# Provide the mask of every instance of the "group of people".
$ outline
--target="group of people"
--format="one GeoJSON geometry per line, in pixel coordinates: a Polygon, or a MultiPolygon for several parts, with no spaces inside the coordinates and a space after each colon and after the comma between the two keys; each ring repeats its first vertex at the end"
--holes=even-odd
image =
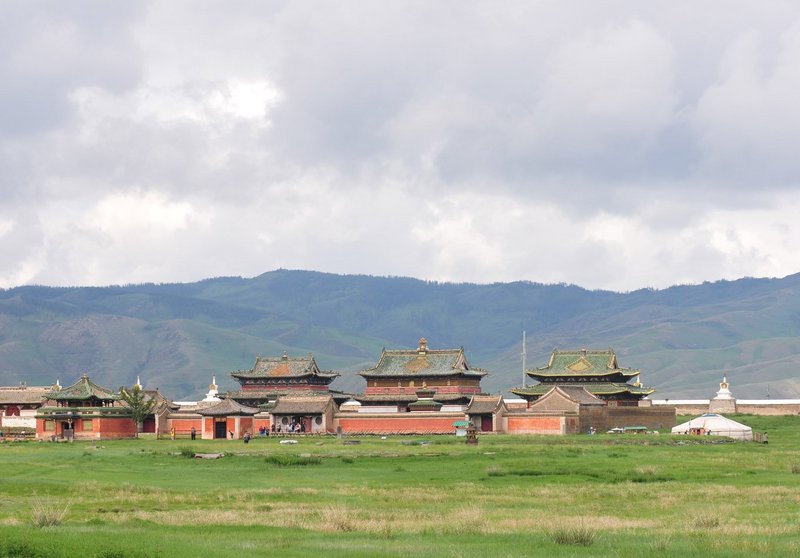
{"type": "MultiPolygon", "coordinates": [[[[306,426],[304,420],[295,420],[293,419],[291,423],[284,426],[279,423],[273,423],[269,430],[265,425],[260,427],[258,432],[260,437],[265,437],[270,435],[270,430],[272,434],[291,433],[306,433],[306,426]]],[[[243,436],[244,443],[249,443],[251,436],[250,432],[246,431],[243,436]]],[[[192,427],[190,431],[191,440],[195,440],[197,432],[195,427],[192,427]]],[[[173,441],[176,437],[176,431],[173,426],[170,430],[170,437],[173,441]]],[[[235,434],[232,430],[229,433],[230,438],[233,439],[235,434]]]]}
{"type": "MultiPolygon", "coordinates": [[[[273,423],[271,427],[271,431],[273,434],[290,433],[306,433],[306,426],[304,421],[291,420],[293,421],[289,424],[285,425],[277,424],[273,423]]],[[[264,428],[265,434],[266,436],[266,428],[264,428]]]]}

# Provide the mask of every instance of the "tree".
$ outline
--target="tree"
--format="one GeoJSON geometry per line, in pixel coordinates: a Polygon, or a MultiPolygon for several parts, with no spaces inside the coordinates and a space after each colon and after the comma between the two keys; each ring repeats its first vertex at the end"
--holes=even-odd
{"type": "Polygon", "coordinates": [[[151,414],[155,406],[156,402],[155,398],[146,395],[139,385],[135,385],[129,389],[121,387],[119,392],[122,400],[131,410],[132,419],[136,425],[136,437],[141,430],[143,421],[151,414]]]}

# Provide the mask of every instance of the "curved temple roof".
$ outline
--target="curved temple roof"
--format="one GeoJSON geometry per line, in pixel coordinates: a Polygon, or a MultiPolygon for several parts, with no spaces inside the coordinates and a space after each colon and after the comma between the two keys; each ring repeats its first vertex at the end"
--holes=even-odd
{"type": "Polygon", "coordinates": [[[235,371],[230,373],[233,378],[276,378],[313,376],[332,379],[340,375],[334,372],[322,372],[311,355],[300,357],[290,357],[285,353],[280,357],[268,357],[258,356],[252,369],[247,371],[235,371]]]}
{"type": "Polygon", "coordinates": [[[93,398],[106,401],[115,401],[121,399],[118,394],[106,388],[99,386],[91,381],[87,374],[83,374],[78,382],[70,386],[57,390],[52,391],[46,394],[47,399],[59,401],[74,400],[88,400],[93,398]]]}
{"type": "Polygon", "coordinates": [[[471,368],[466,360],[463,347],[458,349],[442,349],[434,350],[428,349],[426,340],[422,337],[417,350],[391,350],[383,349],[381,356],[375,367],[363,371],[358,374],[365,378],[437,376],[446,376],[461,375],[475,377],[482,377],[488,374],[485,370],[471,368]]]}
{"type": "Polygon", "coordinates": [[[527,371],[528,375],[534,378],[571,377],[597,378],[617,376],[621,378],[631,378],[640,374],[639,370],[619,367],[616,355],[612,348],[602,350],[589,350],[585,349],[564,351],[554,350],[546,366],[527,371]]]}

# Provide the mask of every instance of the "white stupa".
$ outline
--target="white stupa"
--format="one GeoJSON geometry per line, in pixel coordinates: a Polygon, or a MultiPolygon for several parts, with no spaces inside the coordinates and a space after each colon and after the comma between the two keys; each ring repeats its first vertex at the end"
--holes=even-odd
{"type": "Polygon", "coordinates": [[[215,376],[212,376],[212,381],[209,386],[209,390],[206,395],[206,397],[201,401],[206,402],[218,402],[222,400],[218,396],[218,385],[217,387],[215,376]]]}
{"type": "Polygon", "coordinates": [[[736,400],[729,388],[726,375],[723,375],[723,381],[719,384],[720,388],[713,399],[710,400],[709,405],[709,411],[713,413],[736,413],[736,400]]]}

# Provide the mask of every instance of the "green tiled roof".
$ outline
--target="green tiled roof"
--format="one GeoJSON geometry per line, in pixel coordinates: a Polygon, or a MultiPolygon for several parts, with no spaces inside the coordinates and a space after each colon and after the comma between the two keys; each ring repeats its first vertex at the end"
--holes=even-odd
{"type": "MultiPolygon", "coordinates": [[[[653,393],[655,390],[651,388],[642,387],[620,382],[587,382],[583,383],[570,383],[570,387],[583,387],[585,390],[594,395],[611,395],[627,393],[644,396],[653,393]]],[[[523,388],[516,388],[509,390],[514,394],[522,396],[540,396],[545,394],[559,384],[551,383],[541,383],[534,386],[523,388]]]]}
{"type": "Polygon", "coordinates": [[[383,349],[379,362],[373,368],[365,370],[359,373],[363,378],[390,377],[454,376],[459,375],[475,377],[483,377],[488,373],[483,370],[470,368],[465,357],[463,348],[455,349],[444,349],[432,350],[427,348],[427,344],[423,338],[417,350],[391,350],[383,349]]]}
{"type": "Polygon", "coordinates": [[[114,392],[106,388],[97,385],[90,381],[88,375],[83,374],[78,382],[68,387],[63,388],[59,390],[49,392],[46,396],[47,399],[59,401],[82,401],[94,398],[99,400],[112,401],[119,400],[120,396],[114,392]]]}
{"type": "Polygon", "coordinates": [[[639,374],[639,370],[618,367],[616,355],[611,348],[604,350],[572,350],[566,351],[554,350],[547,366],[526,371],[528,375],[534,378],[575,377],[598,378],[610,378],[615,376],[622,379],[635,377],[639,374]]]}
{"type": "Polygon", "coordinates": [[[312,355],[301,357],[289,357],[285,352],[282,357],[268,357],[258,356],[252,369],[245,371],[234,371],[230,373],[235,378],[277,378],[315,376],[332,380],[340,375],[334,372],[324,372],[319,369],[312,355]]]}

